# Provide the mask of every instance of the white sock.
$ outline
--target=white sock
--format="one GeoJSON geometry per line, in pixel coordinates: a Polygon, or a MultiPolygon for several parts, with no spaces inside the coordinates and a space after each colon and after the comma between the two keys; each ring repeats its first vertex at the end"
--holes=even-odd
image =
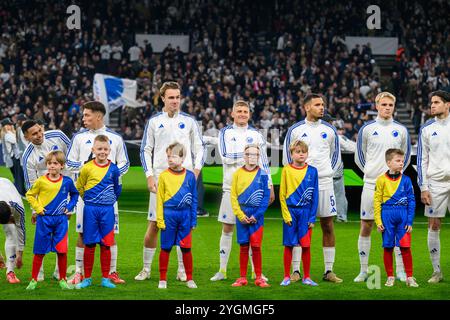
{"type": "Polygon", "coordinates": [[[111,254],[110,271],[109,273],[111,274],[116,272],[117,264],[118,249],[117,244],[115,244],[110,247],[111,254]]]}
{"type": "Polygon", "coordinates": [[[59,278],[59,273],[58,258],[58,254],[55,254],[56,261],[54,273],[58,275],[58,280],[59,278]]]}
{"type": "Polygon", "coordinates": [[[404,268],[402,256],[401,251],[399,247],[394,247],[395,258],[396,262],[396,272],[397,274],[400,272],[404,272],[404,268]]]}
{"type": "Polygon", "coordinates": [[[83,271],[84,266],[83,262],[84,256],[84,248],[81,248],[77,246],[76,249],[76,272],[80,273],[84,273],[84,269],[83,271]]]}
{"type": "Polygon", "coordinates": [[[176,246],[177,255],[178,261],[178,272],[185,272],[185,270],[183,262],[183,255],[180,247],[178,246],[176,246]]]}
{"type": "Polygon", "coordinates": [[[371,237],[364,237],[360,235],[358,241],[358,249],[360,261],[360,272],[363,273],[363,272],[367,273],[368,271],[368,265],[369,257],[371,246],[371,237]]]}
{"type": "Polygon", "coordinates": [[[431,229],[428,229],[428,247],[430,254],[430,256],[434,272],[439,272],[441,271],[440,266],[440,230],[435,231],[431,229]]]}
{"type": "Polygon", "coordinates": [[[144,269],[150,273],[152,261],[156,251],[156,248],[148,248],[144,247],[143,250],[143,261],[144,269]]]}
{"type": "Polygon", "coordinates": [[[335,259],[335,247],[323,247],[323,251],[325,268],[325,274],[327,271],[331,271],[333,270],[333,266],[335,259]]]}
{"type": "Polygon", "coordinates": [[[225,273],[226,273],[227,267],[232,245],[232,238],[233,232],[231,232],[227,233],[222,231],[222,235],[220,239],[220,272],[225,273]]]}
{"type": "Polygon", "coordinates": [[[3,226],[5,234],[5,262],[7,270],[6,273],[13,272],[14,272],[15,267],[16,253],[16,246],[17,232],[15,228],[16,227],[11,224],[4,224],[3,226]]]}
{"type": "Polygon", "coordinates": [[[295,271],[299,271],[300,273],[300,267],[302,251],[302,247],[300,246],[295,246],[293,247],[292,258],[292,270],[295,271]]]}

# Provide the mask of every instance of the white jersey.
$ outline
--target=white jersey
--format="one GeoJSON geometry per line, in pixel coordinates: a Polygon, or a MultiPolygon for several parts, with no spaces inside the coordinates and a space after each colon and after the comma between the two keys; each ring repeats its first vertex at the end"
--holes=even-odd
{"type": "Polygon", "coordinates": [[[148,120],[146,125],[143,139],[140,151],[141,162],[147,177],[151,176],[158,177],[160,173],[168,168],[168,163],[166,149],[169,145],[175,142],[181,143],[186,149],[186,156],[182,166],[191,171],[195,169],[201,170],[205,161],[206,153],[199,126],[196,120],[191,116],[183,112],[175,113],[174,117],[169,117],[167,112],[159,112],[148,120]]]}
{"type": "Polygon", "coordinates": [[[4,201],[10,206],[15,222],[15,226],[17,233],[17,251],[23,251],[25,246],[26,241],[25,218],[25,211],[22,199],[16,188],[12,182],[5,178],[0,178],[0,201],[4,201]]]}
{"type": "Polygon", "coordinates": [[[70,170],[77,173],[85,163],[95,157],[92,153],[92,149],[95,137],[99,135],[106,135],[110,140],[111,151],[108,159],[118,166],[121,175],[124,175],[128,171],[130,164],[127,153],[126,147],[121,135],[110,129],[104,126],[102,128],[95,130],[84,129],[73,136],[67,156],[67,165],[70,170]]]}
{"type": "Polygon", "coordinates": [[[230,191],[231,189],[232,179],[234,172],[245,164],[244,157],[244,149],[247,144],[257,144],[260,149],[260,161],[259,166],[269,175],[269,183],[271,184],[271,178],[269,165],[267,155],[266,142],[261,133],[251,126],[239,127],[233,124],[225,127],[220,130],[218,140],[218,148],[223,165],[223,191],[230,191]]]}
{"type": "Polygon", "coordinates": [[[355,152],[355,162],[364,174],[364,182],[375,188],[376,181],[379,176],[388,170],[385,158],[385,153],[388,149],[393,148],[401,149],[405,154],[404,166],[403,170],[405,170],[409,164],[411,156],[411,146],[409,133],[406,127],[393,119],[385,120],[378,117],[376,119],[368,122],[360,128],[357,139],[357,152],[355,152]]]}
{"type": "MultiPolygon", "coordinates": [[[[22,159],[26,191],[29,190],[36,180],[47,172],[45,158],[49,152],[59,150],[63,152],[66,155],[71,142],[66,135],[60,130],[50,130],[45,132],[44,133],[44,139],[42,145],[35,145],[31,143],[28,144],[23,154],[22,159]]],[[[69,171],[62,173],[69,176],[70,176],[69,171]]]]}
{"type": "Polygon", "coordinates": [[[297,140],[303,140],[309,147],[307,162],[308,164],[317,168],[319,181],[319,189],[324,190],[333,189],[333,177],[341,162],[339,139],[335,128],[325,121],[319,120],[316,122],[311,122],[306,119],[291,126],[288,131],[283,146],[283,166],[292,162],[289,149],[290,144],[297,140]]]}
{"type": "Polygon", "coordinates": [[[431,182],[437,186],[448,186],[450,183],[450,116],[447,116],[447,118],[442,120],[437,118],[430,120],[422,126],[419,134],[417,157],[418,185],[422,191],[427,191],[431,182]]]}

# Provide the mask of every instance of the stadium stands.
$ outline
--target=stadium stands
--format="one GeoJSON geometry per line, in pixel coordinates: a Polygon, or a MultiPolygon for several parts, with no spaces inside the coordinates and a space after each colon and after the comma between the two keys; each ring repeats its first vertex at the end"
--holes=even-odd
{"type": "Polygon", "coordinates": [[[0,3],[0,120],[6,117],[16,118],[19,113],[44,121],[49,129],[59,128],[69,136],[80,129],[80,104],[92,98],[93,75],[98,72],[139,80],[139,98],[147,103],[146,107],[122,110],[116,128],[121,131],[126,139],[141,140],[146,119],[159,108],[158,87],[163,80],[175,79],[182,85],[183,109],[201,121],[204,129],[219,129],[230,121],[230,108],[236,99],[245,98],[253,108],[253,126],[269,130],[268,140],[273,144],[281,144],[288,127],[305,116],[301,100],[308,91],[320,92],[326,97],[328,112],[336,116],[335,125],[346,129],[346,135],[353,139],[374,108],[373,100],[379,89],[388,90],[397,96],[405,120],[412,121],[415,132],[428,116],[428,92],[438,89],[449,90],[450,50],[450,28],[446,19],[450,8],[448,1],[383,1],[382,30],[370,31],[365,28],[365,9],[371,1],[350,1],[346,4],[329,0],[259,3],[240,0],[220,1],[161,1],[102,1],[81,4],[82,30],[68,30],[65,26],[66,9],[71,1],[59,1],[55,4],[40,1],[19,1],[9,1],[0,3]],[[370,46],[347,48],[343,41],[346,35],[397,36],[402,47],[394,61],[387,67],[373,55],[370,46]],[[162,54],[155,54],[150,45],[137,49],[133,35],[139,33],[190,34],[190,51],[187,55],[176,48],[167,47],[162,54]]]}

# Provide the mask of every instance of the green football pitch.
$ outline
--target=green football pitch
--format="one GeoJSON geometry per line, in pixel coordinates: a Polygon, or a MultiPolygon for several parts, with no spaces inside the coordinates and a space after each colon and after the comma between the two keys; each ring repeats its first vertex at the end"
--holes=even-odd
{"type": "MultiPolygon", "coordinates": [[[[359,273],[359,261],[357,249],[357,241],[359,230],[358,214],[349,212],[349,222],[344,224],[335,224],[336,244],[336,259],[334,270],[338,276],[343,278],[344,282],[340,284],[333,284],[322,281],[323,261],[320,226],[316,225],[313,234],[311,276],[319,283],[319,287],[307,287],[297,282],[285,288],[279,285],[283,275],[282,224],[278,207],[270,207],[266,215],[263,245],[263,271],[272,286],[264,289],[255,287],[251,281],[247,287],[237,288],[231,287],[232,282],[239,276],[239,248],[234,239],[229,263],[227,280],[213,283],[208,279],[218,270],[219,256],[218,250],[221,226],[216,220],[220,199],[220,186],[206,185],[205,207],[211,215],[205,218],[199,218],[197,228],[193,233],[194,278],[198,285],[198,289],[188,289],[185,284],[175,280],[177,262],[175,249],[172,251],[168,275],[168,290],[157,290],[159,273],[158,268],[158,250],[152,265],[152,279],[141,282],[135,281],[134,276],[142,269],[142,255],[143,237],[147,225],[146,214],[148,202],[145,179],[142,168],[136,167],[130,170],[123,179],[123,192],[119,201],[120,217],[120,234],[116,236],[119,252],[118,271],[127,282],[113,290],[100,287],[99,257],[97,248],[93,274],[94,286],[84,290],[61,291],[51,276],[55,263],[55,257],[53,253],[46,256],[44,262],[46,278],[33,293],[25,290],[31,274],[32,250],[34,235],[34,227],[30,222],[30,213],[27,203],[27,242],[24,254],[24,265],[16,274],[22,282],[16,285],[6,283],[4,270],[0,274],[0,300],[13,299],[91,300],[96,299],[179,299],[222,300],[232,299],[239,300],[253,299],[298,300],[312,299],[319,300],[335,299],[342,300],[380,300],[449,299],[450,282],[446,281],[432,286],[426,282],[432,271],[427,248],[427,225],[422,213],[418,213],[415,221],[412,247],[414,266],[414,274],[420,286],[419,288],[407,288],[404,283],[397,282],[393,288],[384,287],[385,277],[382,257],[381,238],[379,233],[373,231],[370,261],[375,271],[378,265],[380,272],[380,288],[369,289],[366,283],[353,283],[353,278],[359,273]]],[[[450,274],[450,249],[448,225],[444,225],[441,234],[441,262],[445,276],[450,274]]],[[[70,224],[68,262],[69,266],[74,264],[74,259],[76,235],[73,220],[70,224]]],[[[0,232],[0,251],[4,254],[4,233],[0,232]]],[[[11,178],[8,170],[0,167],[0,176],[11,178]]],[[[376,284],[376,272],[371,283],[376,284]]],[[[356,195],[351,194],[349,200],[356,195]]]]}

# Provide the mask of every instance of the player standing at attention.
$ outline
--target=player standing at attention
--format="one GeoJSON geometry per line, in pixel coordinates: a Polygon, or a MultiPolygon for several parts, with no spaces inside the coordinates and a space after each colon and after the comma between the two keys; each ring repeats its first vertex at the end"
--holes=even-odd
{"type": "MultiPolygon", "coordinates": [[[[239,100],[234,103],[231,115],[233,119],[233,124],[222,128],[219,134],[219,139],[218,148],[222,162],[223,170],[223,192],[218,217],[218,221],[222,223],[222,234],[220,240],[220,248],[219,252],[220,260],[220,270],[209,280],[214,281],[223,280],[227,278],[226,274],[229,257],[231,251],[233,230],[236,223],[236,219],[232,209],[231,198],[231,192],[232,178],[234,173],[245,164],[244,159],[244,149],[247,144],[257,144],[260,149],[260,155],[259,166],[267,174],[271,188],[269,205],[275,198],[266,151],[266,142],[262,134],[248,124],[251,115],[248,103],[242,100],[239,100]]],[[[251,259],[252,265],[252,270],[254,270],[253,259],[251,259]]],[[[266,281],[268,280],[262,274],[262,278],[266,281]]],[[[252,279],[256,277],[252,271],[252,279]]]]}
{"type": "MultiPolygon", "coordinates": [[[[45,175],[47,172],[46,157],[51,151],[60,150],[66,155],[71,142],[66,135],[60,130],[49,130],[45,132],[43,127],[36,120],[28,120],[23,123],[21,129],[25,138],[29,142],[24,152],[22,157],[25,185],[26,190],[28,191],[38,178],[45,175]]],[[[58,256],[56,256],[55,271],[54,269],[53,278],[59,280],[58,260],[58,256]]],[[[38,277],[38,281],[44,281],[44,268],[42,264],[38,277]]],[[[63,169],[62,173],[66,176],[72,178],[70,171],[63,169]]]]}
{"type": "Polygon", "coordinates": [[[262,278],[262,265],[261,246],[263,234],[264,218],[264,214],[269,204],[270,192],[271,189],[267,173],[258,167],[260,154],[259,146],[256,144],[247,144],[244,149],[244,155],[245,165],[239,169],[233,174],[231,190],[231,203],[235,217],[236,215],[237,241],[240,246],[240,277],[231,286],[238,287],[248,285],[247,276],[247,271],[249,255],[249,245],[251,246],[253,263],[256,276],[255,285],[261,287],[267,287],[271,286],[262,278]]]}
{"type": "Polygon", "coordinates": [[[99,135],[94,138],[92,152],[95,158],[84,165],[81,170],[76,183],[76,187],[84,201],[83,226],[84,226],[83,239],[85,244],[84,257],[84,269],[85,279],[75,286],[76,289],[82,289],[92,285],[92,280],[91,276],[93,267],[96,244],[100,245],[100,257],[102,276],[101,285],[108,288],[116,288],[109,276],[111,257],[111,252],[110,247],[115,243],[114,236],[115,212],[114,205],[117,201],[121,192],[120,175],[121,177],[120,169],[108,158],[111,152],[110,139],[107,135],[99,135]]]}
{"type": "Polygon", "coordinates": [[[168,161],[168,168],[160,174],[158,181],[157,196],[157,208],[156,212],[157,220],[157,226],[161,231],[161,249],[159,259],[160,279],[158,288],[163,289],[167,288],[167,274],[170,252],[173,246],[176,245],[181,248],[183,263],[185,268],[187,284],[188,288],[198,288],[192,277],[193,269],[193,264],[191,248],[192,246],[192,237],[191,233],[197,224],[197,191],[196,178],[193,172],[183,168],[182,164],[186,156],[186,150],[182,144],[176,142],[168,146],[166,150],[168,161]]]}
{"type": "Polygon", "coordinates": [[[22,258],[26,240],[25,219],[25,212],[21,196],[12,182],[5,178],[0,178],[0,224],[2,224],[5,235],[5,240],[6,276],[8,282],[12,284],[19,283],[20,281],[16,276],[14,271],[16,266],[19,270],[23,265],[22,258]]]}
{"type": "MultiPolygon", "coordinates": [[[[341,284],[342,279],[338,278],[333,271],[333,266],[335,259],[335,240],[333,218],[337,214],[333,186],[333,177],[334,173],[338,168],[341,158],[338,135],[334,127],[326,122],[321,120],[324,114],[324,101],[321,95],[312,93],[306,96],[303,103],[306,111],[306,119],[297,123],[290,127],[287,133],[283,148],[283,164],[286,165],[292,162],[292,158],[289,153],[289,147],[292,141],[301,140],[305,142],[308,146],[309,150],[307,161],[308,165],[314,166],[318,170],[319,186],[319,201],[317,215],[320,219],[321,226],[323,234],[323,250],[325,269],[323,280],[341,284]]],[[[293,260],[298,262],[298,266],[294,266],[294,270],[299,270],[300,258],[300,247],[296,246],[293,250],[293,260]]]]}
{"type": "MultiPolygon", "coordinates": [[[[363,282],[367,280],[368,276],[368,272],[369,255],[371,247],[371,232],[373,228],[374,220],[373,200],[374,196],[376,180],[379,176],[386,172],[388,168],[385,161],[384,156],[387,149],[394,148],[402,150],[405,153],[403,170],[405,170],[410,162],[411,150],[410,138],[406,127],[393,119],[396,98],[388,92],[381,92],[376,96],[375,101],[378,115],[375,120],[367,122],[359,131],[357,139],[357,149],[355,153],[355,162],[364,174],[364,184],[361,196],[361,207],[360,211],[361,227],[358,243],[358,249],[360,261],[360,272],[353,282],[363,282]]],[[[396,268],[397,278],[402,281],[406,281],[406,275],[404,271],[403,262],[400,249],[395,246],[396,268]]]]}
{"type": "Polygon", "coordinates": [[[319,191],[318,182],[318,173],[316,168],[307,164],[306,160],[308,157],[308,146],[304,141],[296,140],[289,147],[289,151],[292,162],[284,167],[282,172],[280,186],[280,203],[282,211],[283,225],[284,265],[284,278],[280,285],[285,286],[289,285],[291,281],[290,274],[290,270],[293,248],[298,246],[301,250],[301,259],[303,262],[303,270],[304,274],[302,284],[313,286],[318,286],[310,277],[310,260],[311,262],[310,249],[312,232],[316,219],[318,204],[319,191]]]}
{"type": "MultiPolygon", "coordinates": [[[[83,164],[91,160],[94,156],[92,152],[92,148],[95,137],[101,134],[108,137],[111,149],[108,159],[118,166],[121,176],[125,174],[128,170],[130,165],[125,144],[120,134],[108,128],[104,124],[104,116],[106,112],[105,106],[101,103],[97,101],[91,101],[86,103],[82,106],[83,114],[83,123],[85,128],[73,136],[67,156],[67,165],[70,170],[76,173],[76,179],[83,164]]],[[[76,249],[76,272],[71,280],[71,284],[78,284],[83,278],[82,272],[83,268],[84,245],[83,240],[83,199],[80,197],[76,207],[76,215],[77,221],[76,230],[79,234],[76,249]]],[[[117,270],[117,262],[118,250],[116,242],[111,245],[111,261],[109,275],[110,279],[117,284],[125,283],[125,281],[119,277],[117,270]]],[[[114,228],[114,233],[119,234],[119,219],[118,204],[114,203],[114,210],[115,219],[114,228]]]]}
{"type": "Polygon", "coordinates": [[[428,218],[428,247],[433,268],[433,273],[428,282],[434,284],[443,280],[443,276],[440,264],[440,238],[439,234],[442,221],[450,207],[450,119],[449,115],[450,101],[450,93],[440,90],[430,94],[431,98],[431,114],[434,118],[423,125],[419,133],[417,157],[418,182],[421,192],[421,200],[425,205],[425,211],[424,215],[428,218]]]}
{"type": "Polygon", "coordinates": [[[26,289],[33,290],[37,287],[37,279],[45,254],[52,252],[57,252],[59,271],[59,286],[64,290],[71,289],[66,282],[68,237],[68,219],[67,217],[74,208],[77,202],[79,194],[71,178],[61,174],[65,164],[65,156],[63,152],[59,151],[52,151],[45,157],[45,161],[47,168],[47,174],[37,179],[30,189],[26,192],[26,197],[33,210],[33,220],[36,224],[36,229],[33,252],[34,256],[32,270],[32,279],[26,289]],[[66,202],[69,196],[71,201],[66,202]]]}
{"type": "MultiPolygon", "coordinates": [[[[170,145],[176,141],[183,145],[186,149],[186,155],[183,163],[183,167],[194,172],[197,179],[205,160],[206,155],[204,145],[198,123],[192,116],[180,111],[181,95],[181,90],[178,82],[164,82],[160,89],[160,95],[164,105],[162,112],[158,113],[149,119],[146,125],[140,152],[141,160],[147,179],[147,183],[150,193],[148,215],[148,225],[144,239],[143,258],[143,269],[134,279],[141,281],[150,278],[152,261],[156,250],[158,231],[156,220],[157,196],[156,198],[158,179],[159,175],[168,168],[166,149],[170,145]]],[[[182,252],[179,246],[177,246],[178,268],[177,279],[181,281],[186,281],[187,277],[184,269],[182,252]]]]}
{"type": "Polygon", "coordinates": [[[376,181],[376,185],[374,197],[374,219],[378,229],[382,234],[384,253],[384,263],[388,278],[385,285],[389,287],[394,286],[395,278],[393,272],[393,259],[392,254],[394,246],[400,247],[401,253],[407,276],[406,285],[412,287],[419,287],[412,275],[413,270],[411,250],[411,238],[412,226],[415,213],[415,202],[413,186],[409,177],[402,175],[402,171],[404,163],[404,152],[399,149],[388,149],[385,154],[386,162],[389,169],[385,174],[379,176],[376,181]]]}

